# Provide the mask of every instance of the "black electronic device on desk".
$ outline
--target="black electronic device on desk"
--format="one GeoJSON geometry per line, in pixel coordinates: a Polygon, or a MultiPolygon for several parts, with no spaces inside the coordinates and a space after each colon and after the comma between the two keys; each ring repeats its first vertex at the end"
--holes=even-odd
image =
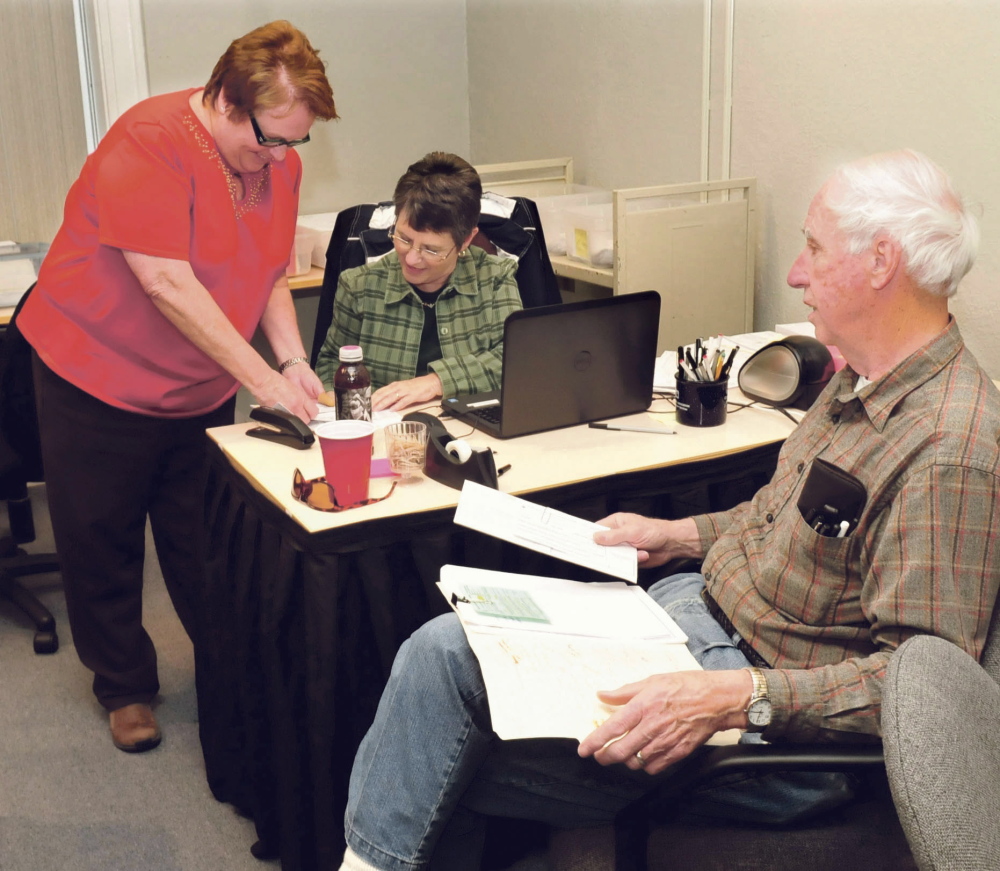
{"type": "Polygon", "coordinates": [[[835,373],[832,356],[828,348],[816,338],[800,335],[792,335],[766,345],[751,356],[741,368],[738,377],[739,388],[747,398],[777,407],[790,407],[807,411],[835,373]]]}
{"type": "Polygon", "coordinates": [[[527,309],[513,313],[505,320],[501,392],[473,394],[446,398],[442,403],[443,410],[488,434],[503,439],[646,411],[651,403],[659,323],[660,297],[657,291],[644,291],[601,299],[527,309]]]}
{"type": "Polygon", "coordinates": [[[265,424],[248,430],[246,435],[282,444],[298,449],[308,449],[315,441],[314,434],[307,424],[291,413],[277,408],[258,406],[250,410],[250,418],[265,424]]]}
{"type": "Polygon", "coordinates": [[[412,412],[404,415],[403,420],[421,422],[428,426],[428,438],[424,471],[425,475],[446,485],[460,490],[466,480],[499,490],[497,472],[492,452],[488,449],[474,450],[463,440],[454,438],[435,416],[421,412],[412,412]]]}

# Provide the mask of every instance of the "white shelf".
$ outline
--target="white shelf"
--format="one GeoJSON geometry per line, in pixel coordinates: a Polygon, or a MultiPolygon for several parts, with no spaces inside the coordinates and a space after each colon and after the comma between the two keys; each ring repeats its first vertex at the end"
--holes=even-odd
{"type": "Polygon", "coordinates": [[[612,268],[599,267],[564,256],[550,256],[554,273],[558,276],[586,282],[611,289],[614,287],[614,277],[612,268]]]}

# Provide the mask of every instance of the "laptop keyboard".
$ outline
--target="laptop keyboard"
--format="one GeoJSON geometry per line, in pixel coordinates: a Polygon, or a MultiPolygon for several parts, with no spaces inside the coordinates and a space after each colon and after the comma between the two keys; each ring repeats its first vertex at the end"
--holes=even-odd
{"type": "Polygon", "coordinates": [[[469,410],[474,416],[491,424],[495,427],[499,427],[501,419],[501,405],[493,405],[469,410]]]}

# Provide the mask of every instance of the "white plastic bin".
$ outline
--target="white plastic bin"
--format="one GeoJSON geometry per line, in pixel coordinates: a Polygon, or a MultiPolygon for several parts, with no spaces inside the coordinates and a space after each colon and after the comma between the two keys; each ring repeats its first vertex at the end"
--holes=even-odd
{"type": "Polygon", "coordinates": [[[567,254],[570,258],[602,267],[612,267],[614,252],[612,203],[604,203],[584,205],[566,210],[564,220],[567,254]]]}
{"type": "Polygon", "coordinates": [[[564,256],[568,255],[569,241],[566,225],[566,216],[569,210],[589,205],[612,202],[612,193],[604,189],[579,185],[571,185],[575,192],[561,195],[540,197],[535,200],[544,232],[547,250],[551,256],[564,256]]]}
{"type": "Polygon", "coordinates": [[[286,268],[286,275],[290,277],[304,275],[310,271],[312,264],[312,256],[314,241],[314,231],[303,228],[297,228],[288,266],[286,268]]]}
{"type": "Polygon", "coordinates": [[[338,212],[331,212],[308,215],[300,215],[297,224],[297,231],[302,231],[308,233],[312,239],[311,254],[311,264],[318,267],[326,267],[326,254],[335,224],[338,212]]]}

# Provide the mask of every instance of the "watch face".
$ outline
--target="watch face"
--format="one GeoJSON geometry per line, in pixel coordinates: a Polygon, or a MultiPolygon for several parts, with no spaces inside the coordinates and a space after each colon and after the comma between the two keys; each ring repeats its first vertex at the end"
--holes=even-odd
{"type": "Polygon", "coordinates": [[[747,713],[750,724],[755,727],[761,728],[769,725],[771,718],[771,703],[769,699],[757,699],[747,708],[747,713]]]}

